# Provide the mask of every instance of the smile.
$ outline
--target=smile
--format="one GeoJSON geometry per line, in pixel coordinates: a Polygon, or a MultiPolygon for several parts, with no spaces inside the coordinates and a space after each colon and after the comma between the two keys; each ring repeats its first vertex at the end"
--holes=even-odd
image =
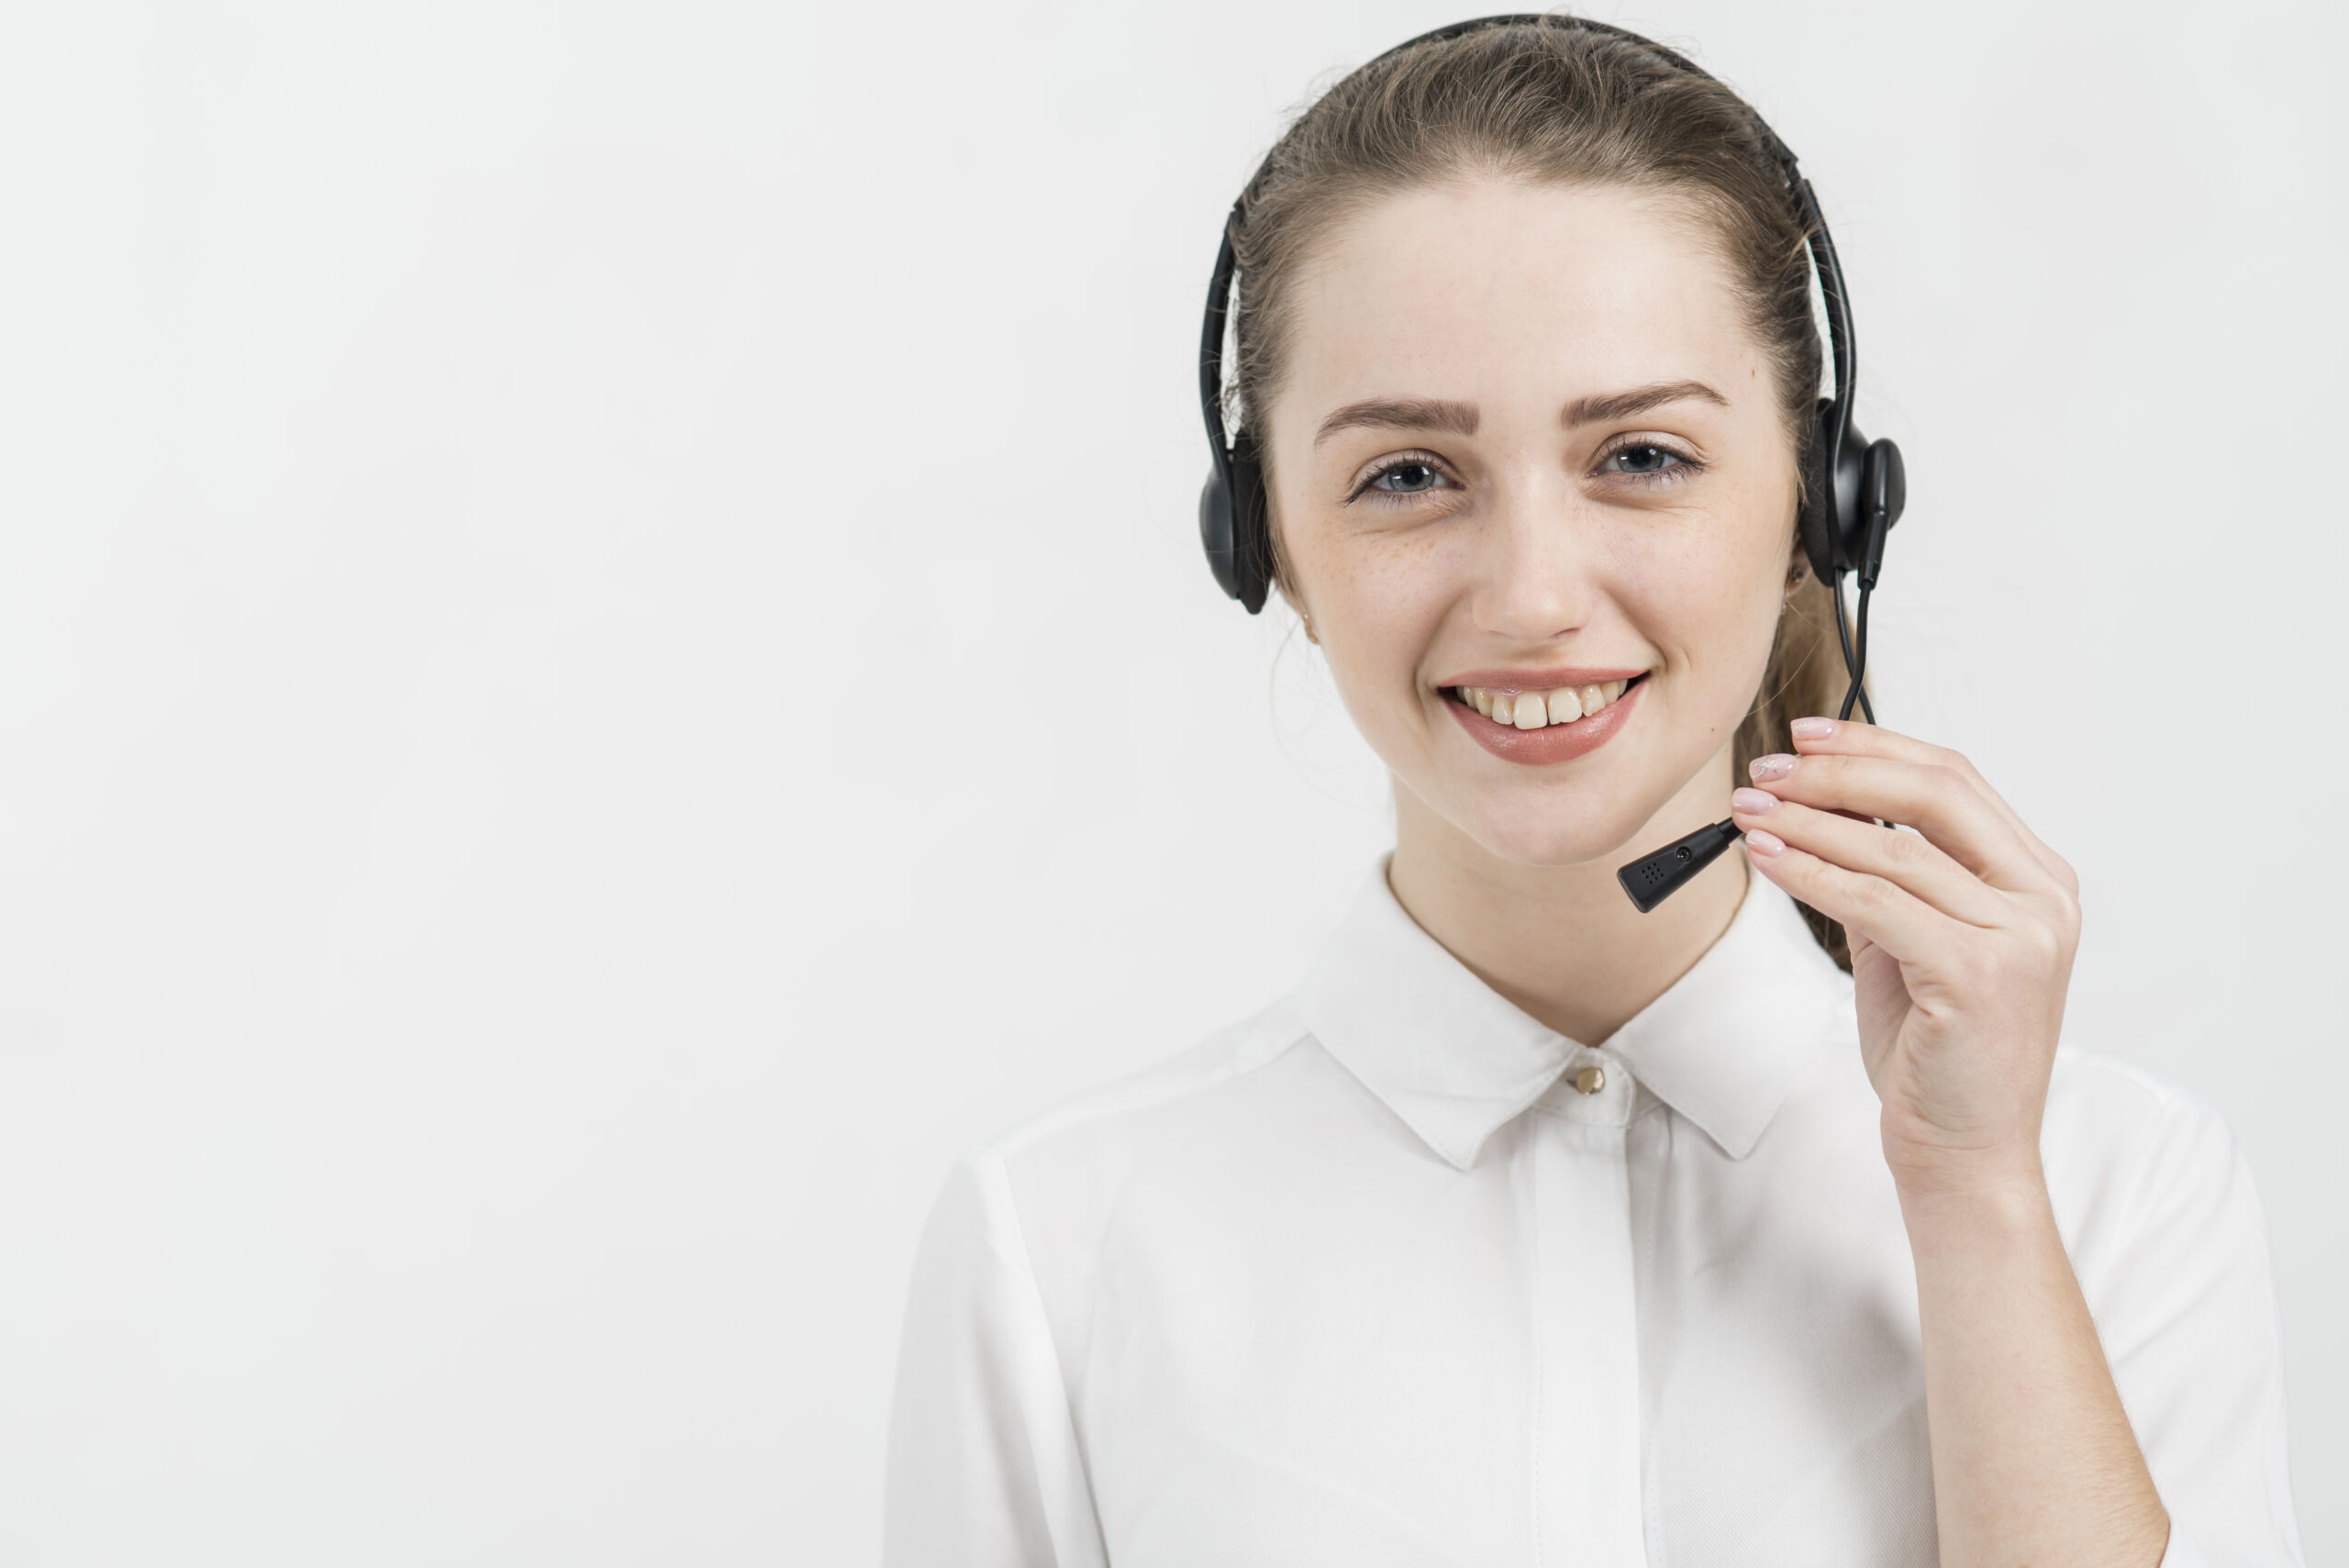
{"type": "Polygon", "coordinates": [[[1632,681],[1614,680],[1542,691],[1508,691],[1479,686],[1449,687],[1452,699],[1497,724],[1526,730],[1572,724],[1595,717],[1621,697],[1632,681]]]}
{"type": "MultiPolygon", "coordinates": [[[[1441,688],[1447,707],[1469,738],[1491,755],[1512,763],[1538,767],[1568,762],[1598,750],[1631,722],[1649,684],[1645,672],[1545,688],[1502,684],[1500,672],[1475,673],[1486,684],[1462,684],[1441,688]]],[[[1589,674],[1613,674],[1605,671],[1589,671],[1589,674]]]]}

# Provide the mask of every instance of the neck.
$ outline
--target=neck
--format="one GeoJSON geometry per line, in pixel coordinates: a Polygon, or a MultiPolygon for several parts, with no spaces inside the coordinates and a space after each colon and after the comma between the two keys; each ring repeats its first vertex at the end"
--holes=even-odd
{"type": "Polygon", "coordinates": [[[1498,994],[1547,1027],[1582,1044],[1600,1044],[1687,972],[1729,927],[1751,876],[1742,851],[1698,877],[1650,914],[1640,914],[1616,881],[1616,865],[1728,815],[1727,755],[1701,772],[1621,848],[1598,862],[1533,867],[1500,860],[1398,784],[1396,788],[1397,839],[1387,878],[1397,899],[1419,925],[1498,994]]]}

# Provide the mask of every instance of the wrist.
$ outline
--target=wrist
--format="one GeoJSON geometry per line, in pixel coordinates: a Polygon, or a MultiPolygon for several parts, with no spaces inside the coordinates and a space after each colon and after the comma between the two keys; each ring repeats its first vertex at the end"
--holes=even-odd
{"type": "Polygon", "coordinates": [[[2032,1240],[2053,1232],[2055,1221],[2043,1173],[2035,1158],[2027,1163],[2016,1160],[1961,1165],[1939,1164],[1928,1170],[1896,1173],[1895,1183],[1904,1223],[1920,1264],[1929,1254],[1950,1261],[2011,1259],[2032,1252],[2032,1240]]]}
{"type": "Polygon", "coordinates": [[[1980,1207],[2045,1199],[2046,1186],[2035,1128],[2014,1126],[1997,1130],[1982,1129],[1970,1137],[1954,1137],[1939,1129],[1913,1125],[1913,1118],[1896,1118],[1888,1106],[1880,1126],[1882,1151],[1904,1207],[1980,1207]]]}
{"type": "Polygon", "coordinates": [[[2009,1151],[1969,1151],[1963,1154],[1943,1151],[1929,1157],[1888,1161],[1901,1207],[1913,1228],[1919,1220],[1964,1218],[1983,1221],[2032,1219],[2045,1212],[2050,1205],[2044,1172],[2035,1148],[2009,1151]]]}

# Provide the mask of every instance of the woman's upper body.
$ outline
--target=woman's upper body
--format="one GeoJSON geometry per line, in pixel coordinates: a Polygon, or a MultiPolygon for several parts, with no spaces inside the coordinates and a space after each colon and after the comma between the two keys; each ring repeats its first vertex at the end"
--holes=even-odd
{"type": "Polygon", "coordinates": [[[2295,1560],[2256,1200],[2221,1128],[2199,1103],[2057,1047],[2080,915],[2074,873],[1964,757],[1885,728],[1830,720],[1842,553],[1814,548],[1831,468],[1808,250],[1827,251],[1785,151],[1742,101],[1674,55],[1572,18],[1511,18],[1413,43],[1349,75],[1289,128],[1232,218],[1240,431],[1267,504],[1272,573],[1395,788],[1396,848],[1322,969],[1292,1001],[1145,1079],[1039,1123],[963,1167],[938,1212],[916,1285],[893,1449],[892,1557],[922,1562],[1507,1562],[1902,1561],[2103,1568],[2295,1560]],[[1626,902],[1614,868],[1729,817],[1744,847],[1649,913],[1626,902]]]}
{"type": "MultiPolygon", "coordinates": [[[[1575,1045],[1501,998],[1419,929],[1374,874],[1295,994],[1193,1050],[998,1137],[959,1163],[930,1222],[914,1282],[891,1431],[886,1562],[894,1568],[1119,1564],[1386,1568],[1553,1563],[1932,1564],[1936,1539],[1915,1274],[1858,1045],[1852,982],[1820,951],[1788,897],[1757,876],[1728,930],[1690,972],[1598,1049],[1575,1045]]],[[[2173,1526],[2165,1564],[2298,1562],[2263,1220],[2246,1166],[2210,1106],[2112,1060],[2066,1049],[2056,1059],[2043,1127],[2046,1181],[2059,1228],[2173,1526]]]]}

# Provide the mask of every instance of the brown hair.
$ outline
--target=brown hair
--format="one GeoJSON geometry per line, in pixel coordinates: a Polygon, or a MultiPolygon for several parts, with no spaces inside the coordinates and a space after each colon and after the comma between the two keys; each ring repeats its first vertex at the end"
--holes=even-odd
{"type": "MultiPolygon", "coordinates": [[[[1626,186],[1690,204],[1708,229],[1739,289],[1748,323],[1775,373],[1779,404],[1805,485],[1813,484],[1809,450],[1822,352],[1812,314],[1805,223],[1757,114],[1726,86],[1672,60],[1653,47],[1560,17],[1550,22],[1496,25],[1417,44],[1377,59],[1341,80],[1293,122],[1247,187],[1231,233],[1237,260],[1235,428],[1271,406],[1292,326],[1290,281],[1330,228],[1400,188],[1481,173],[1542,183],[1626,186]]],[[[1734,739],[1739,776],[1753,756],[1791,750],[1790,719],[1828,710],[1842,694],[1831,603],[1822,584],[1807,579],[1789,597],[1755,702],[1734,739]]],[[[1846,970],[1851,961],[1842,927],[1804,907],[1820,944],[1846,970]]],[[[1275,578],[1285,575],[1275,517],[1273,536],[1275,578]]]]}

